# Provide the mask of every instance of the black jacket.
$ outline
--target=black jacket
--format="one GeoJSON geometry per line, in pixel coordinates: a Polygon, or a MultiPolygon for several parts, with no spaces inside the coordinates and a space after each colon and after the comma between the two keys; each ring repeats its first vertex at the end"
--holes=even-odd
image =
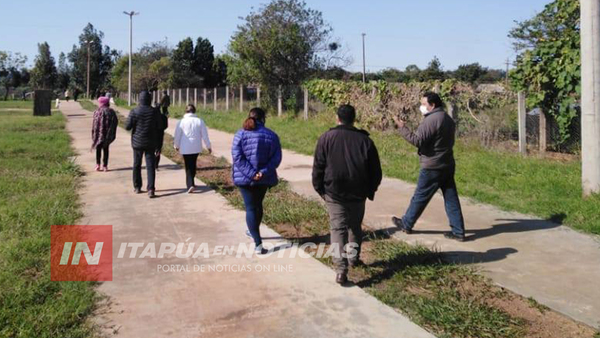
{"type": "Polygon", "coordinates": [[[321,196],[326,195],[337,201],[344,202],[363,201],[368,198],[372,201],[382,178],[382,172],[378,152],[373,141],[369,138],[369,134],[352,126],[340,125],[329,130],[320,137],[315,151],[312,177],[313,187],[321,196]]]}
{"type": "Polygon", "coordinates": [[[399,131],[402,137],[417,148],[420,158],[420,164],[422,169],[433,169],[437,170],[455,166],[455,162],[453,154],[453,148],[455,141],[455,130],[456,128],[454,120],[440,108],[436,108],[424,117],[416,132],[414,133],[406,127],[400,128],[399,131]]]}
{"type": "Polygon", "coordinates": [[[152,98],[148,92],[142,92],[140,95],[140,104],[130,112],[127,120],[126,129],[131,131],[131,136],[132,148],[137,149],[154,150],[158,150],[160,146],[159,142],[164,129],[161,115],[158,109],[150,106],[152,98]]]}

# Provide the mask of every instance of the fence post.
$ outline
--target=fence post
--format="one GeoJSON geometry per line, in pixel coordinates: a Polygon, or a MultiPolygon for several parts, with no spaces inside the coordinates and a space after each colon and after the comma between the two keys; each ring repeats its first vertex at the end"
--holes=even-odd
{"type": "Polygon", "coordinates": [[[217,109],[217,100],[218,96],[217,95],[217,89],[219,88],[215,87],[214,89],[213,98],[214,96],[213,105],[213,110],[216,111],[217,109]]]}
{"type": "Polygon", "coordinates": [[[179,88],[178,93],[178,105],[181,106],[182,104],[182,90],[183,89],[179,88]]]}
{"type": "Polygon", "coordinates": [[[261,96],[261,89],[259,85],[257,88],[257,106],[261,107],[260,106],[261,96]]]}
{"type": "Polygon", "coordinates": [[[224,110],[229,111],[229,86],[225,86],[226,102],[226,109],[224,110]]]}
{"type": "Polygon", "coordinates": [[[277,98],[278,102],[277,101],[278,111],[278,116],[280,117],[282,114],[282,89],[281,84],[278,88],[278,94],[277,98]]]}
{"type": "Polygon", "coordinates": [[[189,98],[189,87],[187,87],[186,90],[186,106],[190,103],[189,98]]]}
{"type": "Polygon", "coordinates": [[[244,100],[243,91],[243,85],[240,85],[240,112],[243,112],[243,104],[244,100]]]}
{"type": "Polygon", "coordinates": [[[527,151],[526,136],[526,95],[524,91],[520,91],[518,94],[518,122],[519,144],[519,152],[524,155],[525,155],[527,151]]]}
{"type": "Polygon", "coordinates": [[[175,106],[177,105],[176,89],[172,89],[172,105],[175,106]]]}
{"type": "Polygon", "coordinates": [[[307,88],[304,88],[304,119],[307,120],[308,120],[308,104],[309,100],[308,92],[307,88]]]}
{"type": "Polygon", "coordinates": [[[203,109],[206,109],[207,107],[207,89],[205,88],[203,88],[203,109]]]}
{"type": "Polygon", "coordinates": [[[539,122],[539,150],[541,153],[545,153],[547,148],[547,121],[545,113],[542,109],[540,109],[539,122]]]}
{"type": "Polygon", "coordinates": [[[197,109],[197,88],[194,88],[194,105],[197,109]]]}

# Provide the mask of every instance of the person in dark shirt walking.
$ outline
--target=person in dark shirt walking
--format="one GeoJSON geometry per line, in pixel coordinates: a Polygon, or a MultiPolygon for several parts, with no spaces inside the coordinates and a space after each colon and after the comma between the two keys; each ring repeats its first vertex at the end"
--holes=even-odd
{"type": "Polygon", "coordinates": [[[354,127],[356,113],[354,107],[347,105],[341,105],[337,112],[338,126],[329,130],[320,137],[315,151],[312,178],[313,187],[320,196],[325,200],[330,219],[330,226],[331,244],[334,248],[333,262],[337,273],[336,280],[339,284],[346,284],[349,267],[360,265],[360,251],[362,239],[362,222],[364,217],[366,198],[373,200],[382,179],[382,172],[377,148],[367,132],[354,127]]]}
{"type": "Polygon", "coordinates": [[[148,183],[147,187],[149,198],[155,198],[155,184],[156,156],[159,151],[159,146],[160,135],[163,131],[162,119],[159,110],[151,106],[152,98],[152,94],[147,91],[142,91],[139,96],[139,105],[130,112],[126,125],[126,130],[131,130],[131,140],[133,151],[134,160],[133,169],[133,181],[135,193],[140,193],[142,185],[141,168],[142,157],[145,157],[148,183]]]}
{"type": "Polygon", "coordinates": [[[422,96],[420,110],[424,117],[416,132],[412,132],[400,118],[394,117],[395,122],[401,136],[407,141],[418,148],[421,167],[416,189],[406,213],[402,218],[392,217],[392,222],[402,231],[408,234],[412,234],[412,229],[431,199],[438,189],[442,189],[445,205],[445,210],[450,222],[451,231],[445,234],[446,238],[461,241],[465,241],[465,233],[464,220],[454,177],[455,173],[455,160],[453,154],[453,148],[455,141],[455,122],[443,109],[443,102],[437,93],[427,92],[422,96]]]}

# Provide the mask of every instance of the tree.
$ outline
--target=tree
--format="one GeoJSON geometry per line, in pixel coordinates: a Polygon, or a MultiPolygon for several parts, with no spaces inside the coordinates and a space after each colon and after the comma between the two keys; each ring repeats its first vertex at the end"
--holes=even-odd
{"type": "Polygon", "coordinates": [[[4,89],[4,100],[7,100],[9,92],[11,88],[18,87],[22,83],[23,73],[23,68],[27,60],[27,57],[22,55],[19,53],[11,54],[13,53],[0,51],[0,83],[4,89]]]}
{"type": "Polygon", "coordinates": [[[406,74],[399,70],[395,68],[389,68],[382,70],[380,73],[381,78],[386,81],[390,83],[392,83],[407,82],[408,78],[406,74]]]}
{"type": "Polygon", "coordinates": [[[56,85],[62,92],[68,88],[70,81],[70,68],[68,64],[68,61],[65,54],[62,51],[59,55],[58,63],[57,76],[57,81],[56,85]]]}
{"type": "Polygon", "coordinates": [[[469,64],[460,65],[453,73],[453,77],[460,81],[467,82],[473,84],[479,81],[487,72],[487,68],[483,67],[478,63],[473,63],[469,64]]]}
{"type": "Polygon", "coordinates": [[[297,0],[275,0],[246,16],[244,24],[240,25],[232,37],[229,47],[231,57],[227,63],[229,81],[251,83],[260,83],[269,88],[275,88],[281,85],[298,85],[307,79],[318,69],[326,68],[326,64],[332,52],[336,52],[338,48],[332,48],[332,28],[324,22],[321,12],[308,8],[305,2],[297,0]]]}
{"type": "Polygon", "coordinates": [[[213,62],[212,73],[212,86],[224,86],[228,83],[227,80],[227,76],[228,72],[227,67],[226,57],[222,56],[217,56],[213,62]]]}
{"type": "Polygon", "coordinates": [[[85,41],[89,41],[90,47],[90,93],[110,87],[110,77],[112,68],[116,60],[119,56],[119,53],[102,44],[102,40],[104,36],[103,32],[97,31],[91,23],[88,23],[79,37],[79,45],[73,45],[72,51],[68,54],[68,58],[72,65],[71,72],[71,85],[81,90],[85,90],[87,86],[87,73],[88,43],[85,41]]]}
{"type": "Polygon", "coordinates": [[[421,77],[421,70],[418,66],[413,64],[414,65],[408,65],[405,70],[405,74],[408,82],[413,81],[420,81],[421,77]]]}
{"type": "Polygon", "coordinates": [[[38,44],[38,54],[35,60],[35,64],[31,72],[31,84],[34,88],[45,89],[53,89],[56,83],[58,76],[54,58],[52,57],[49,44],[46,42],[38,44]]]}
{"type": "Polygon", "coordinates": [[[576,0],[556,0],[546,6],[543,11],[530,20],[519,23],[508,35],[514,40],[514,48],[521,53],[517,59],[517,67],[510,72],[511,84],[518,90],[526,90],[528,94],[528,106],[533,107],[539,107],[552,116],[558,124],[560,136],[559,145],[569,140],[571,123],[578,114],[576,103],[580,98],[581,67],[580,48],[580,2],[576,0]]]}
{"type": "Polygon", "coordinates": [[[428,67],[421,72],[420,77],[422,81],[435,80],[443,80],[447,77],[442,69],[441,61],[435,55],[428,65],[428,67]]]}
{"type": "Polygon", "coordinates": [[[178,43],[177,47],[173,50],[172,60],[173,72],[171,78],[171,83],[176,87],[190,87],[195,85],[199,82],[196,74],[194,71],[194,48],[192,39],[188,37],[178,43]]]}
{"type": "Polygon", "coordinates": [[[192,66],[193,71],[202,84],[210,87],[214,86],[213,69],[215,59],[214,54],[214,48],[210,41],[201,37],[198,37],[194,51],[192,66]]]}

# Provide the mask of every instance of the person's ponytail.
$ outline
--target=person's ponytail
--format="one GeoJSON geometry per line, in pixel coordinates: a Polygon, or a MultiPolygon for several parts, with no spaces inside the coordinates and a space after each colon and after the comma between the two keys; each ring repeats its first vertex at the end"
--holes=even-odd
{"type": "Polygon", "coordinates": [[[256,125],[257,123],[255,118],[253,117],[249,117],[244,121],[243,125],[243,129],[247,131],[252,131],[256,129],[256,125]]]}
{"type": "Polygon", "coordinates": [[[248,118],[244,121],[243,125],[243,129],[247,131],[252,131],[257,129],[259,121],[263,123],[264,123],[266,115],[265,111],[263,109],[256,107],[257,108],[252,108],[249,113],[248,118]]]}

